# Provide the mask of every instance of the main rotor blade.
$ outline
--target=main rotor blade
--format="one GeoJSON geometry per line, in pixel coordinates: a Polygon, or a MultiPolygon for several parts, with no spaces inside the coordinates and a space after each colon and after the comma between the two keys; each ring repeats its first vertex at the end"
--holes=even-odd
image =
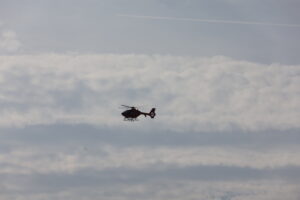
{"type": "Polygon", "coordinates": [[[131,106],[123,105],[121,105],[121,106],[129,108],[131,108],[131,106]]]}
{"type": "Polygon", "coordinates": [[[120,105],[126,108],[137,108],[133,106],[122,105],[120,105]]]}

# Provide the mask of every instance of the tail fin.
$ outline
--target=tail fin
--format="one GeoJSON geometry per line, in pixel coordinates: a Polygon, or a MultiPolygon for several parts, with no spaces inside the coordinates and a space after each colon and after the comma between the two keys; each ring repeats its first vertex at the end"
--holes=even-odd
{"type": "Polygon", "coordinates": [[[155,108],[152,108],[150,112],[149,113],[150,117],[153,118],[155,117],[156,113],[155,112],[155,108]]]}

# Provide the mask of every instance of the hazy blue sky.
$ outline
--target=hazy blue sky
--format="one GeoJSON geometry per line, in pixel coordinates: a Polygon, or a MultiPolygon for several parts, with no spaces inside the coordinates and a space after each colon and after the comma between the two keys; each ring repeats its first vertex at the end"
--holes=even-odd
{"type": "Polygon", "coordinates": [[[205,0],[93,0],[29,1],[0,0],[0,199],[38,200],[67,199],[82,200],[99,199],[124,200],[141,199],[162,200],[173,199],[184,200],[299,200],[300,196],[300,56],[300,16],[299,12],[300,4],[299,0],[205,0]],[[149,111],[153,107],[157,107],[157,115],[154,120],[142,117],[138,122],[128,123],[123,121],[118,108],[122,104],[141,106],[142,111],[149,111]],[[178,20],[182,18],[205,20],[217,20],[221,23],[214,23],[189,20],[178,20]],[[158,19],[124,16],[120,15],[151,16],[158,19]],[[241,21],[241,25],[220,22],[241,21]],[[247,22],[262,23],[254,25],[247,22]]]}
{"type": "Polygon", "coordinates": [[[149,20],[143,19],[131,19],[116,16],[120,14],[128,14],[191,18],[248,21],[253,21],[269,23],[299,24],[300,15],[298,11],[300,2],[296,0],[254,0],[250,1],[228,0],[213,0],[209,1],[195,0],[150,0],[146,1],[134,0],[95,0],[81,1],[77,0],[51,1],[30,1],[22,2],[9,0],[5,1],[1,0],[0,17],[5,28],[9,28],[15,31],[19,39],[23,44],[20,52],[44,53],[53,52],[63,53],[67,52],[94,53],[133,53],[208,56],[222,55],[240,59],[270,63],[276,63],[299,64],[300,41],[298,37],[300,33],[300,28],[267,26],[263,25],[249,25],[217,24],[182,21],[149,20]]]}

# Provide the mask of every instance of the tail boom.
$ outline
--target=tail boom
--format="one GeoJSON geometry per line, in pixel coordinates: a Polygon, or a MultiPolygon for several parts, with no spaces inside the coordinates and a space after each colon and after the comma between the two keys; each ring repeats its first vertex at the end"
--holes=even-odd
{"type": "Polygon", "coordinates": [[[141,114],[142,114],[146,117],[147,116],[151,116],[149,117],[154,118],[156,116],[155,109],[156,108],[152,108],[150,112],[149,113],[141,112],[141,114]]]}

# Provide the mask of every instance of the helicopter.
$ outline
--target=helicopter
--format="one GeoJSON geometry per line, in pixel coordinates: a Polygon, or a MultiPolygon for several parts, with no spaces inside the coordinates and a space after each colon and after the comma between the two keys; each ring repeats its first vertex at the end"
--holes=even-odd
{"type": "Polygon", "coordinates": [[[157,109],[153,108],[151,109],[149,113],[139,111],[136,107],[133,106],[121,105],[123,108],[129,109],[121,113],[124,117],[124,121],[137,121],[137,119],[140,115],[144,115],[145,117],[150,116],[152,118],[154,118],[156,114],[155,111],[157,109]]]}

